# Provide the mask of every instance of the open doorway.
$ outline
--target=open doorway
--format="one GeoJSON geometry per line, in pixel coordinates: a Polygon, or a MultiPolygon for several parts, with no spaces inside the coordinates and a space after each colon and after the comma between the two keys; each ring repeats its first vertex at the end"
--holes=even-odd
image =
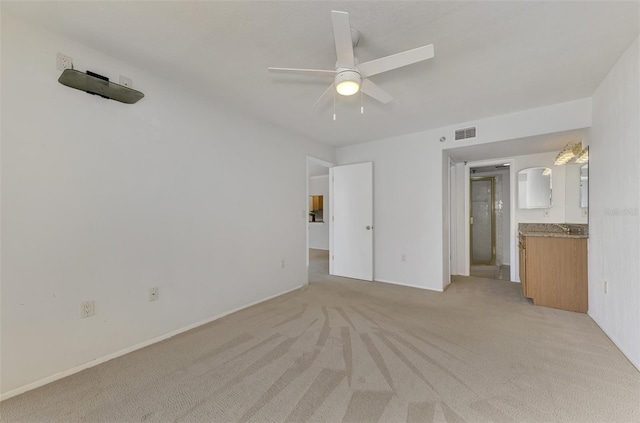
{"type": "Polygon", "coordinates": [[[509,166],[500,164],[484,166],[471,167],[469,171],[469,214],[470,276],[504,280],[510,280],[510,210],[510,179],[509,166]]]}
{"type": "Polygon", "coordinates": [[[329,168],[333,167],[332,163],[311,157],[307,157],[307,253],[308,282],[320,281],[329,274],[329,258],[330,248],[329,241],[330,233],[329,210],[330,205],[329,168]]]}

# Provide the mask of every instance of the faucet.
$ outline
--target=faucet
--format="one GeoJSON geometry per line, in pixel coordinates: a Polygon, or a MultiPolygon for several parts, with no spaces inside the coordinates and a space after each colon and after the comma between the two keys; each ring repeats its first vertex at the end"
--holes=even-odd
{"type": "Polygon", "coordinates": [[[559,227],[565,234],[569,234],[571,232],[571,228],[569,226],[561,224],[553,223],[553,225],[559,227]]]}

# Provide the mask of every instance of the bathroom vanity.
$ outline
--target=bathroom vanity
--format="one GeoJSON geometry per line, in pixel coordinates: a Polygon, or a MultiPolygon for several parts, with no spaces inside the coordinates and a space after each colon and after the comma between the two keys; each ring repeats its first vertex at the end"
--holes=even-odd
{"type": "Polygon", "coordinates": [[[543,306],[565,310],[586,313],[588,309],[588,289],[587,246],[588,230],[587,225],[577,224],[550,224],[520,223],[519,228],[519,272],[522,290],[524,296],[533,300],[534,305],[543,306]]]}

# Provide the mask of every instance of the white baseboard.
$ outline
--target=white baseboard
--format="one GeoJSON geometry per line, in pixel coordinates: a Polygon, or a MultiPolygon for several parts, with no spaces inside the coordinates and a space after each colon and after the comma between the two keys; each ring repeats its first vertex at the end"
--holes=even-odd
{"type": "Polygon", "coordinates": [[[107,355],[61,372],[59,372],[23,386],[4,393],[0,394],[0,401],[2,401],[53,382],[81,371],[148,346],[172,337],[241,310],[296,290],[307,284],[303,284],[270,296],[206,319],[186,326],[132,346],[107,355]]]}
{"type": "Polygon", "coordinates": [[[615,337],[610,334],[598,321],[589,311],[588,316],[594,321],[605,334],[613,343],[623,354],[640,373],[640,362],[635,361],[632,357],[630,353],[617,341],[615,337]]]}
{"type": "Polygon", "coordinates": [[[386,283],[391,284],[409,287],[425,290],[437,292],[444,292],[444,290],[442,289],[437,289],[429,288],[422,286],[408,284],[399,282],[381,279],[375,279],[376,282],[386,283]]]}

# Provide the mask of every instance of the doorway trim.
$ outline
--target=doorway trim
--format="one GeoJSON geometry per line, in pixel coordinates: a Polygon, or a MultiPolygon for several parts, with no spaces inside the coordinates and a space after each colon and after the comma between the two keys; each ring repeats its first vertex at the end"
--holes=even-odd
{"type": "Polygon", "coordinates": [[[465,245],[463,249],[465,253],[464,262],[464,275],[469,276],[470,272],[470,232],[468,223],[470,220],[470,184],[471,168],[495,165],[509,164],[510,196],[510,202],[509,225],[510,231],[509,235],[510,269],[510,281],[519,281],[517,274],[517,266],[514,265],[516,258],[516,250],[517,228],[515,215],[516,211],[516,173],[514,170],[514,158],[508,158],[483,160],[465,162],[464,171],[464,215],[464,222],[463,224],[465,245]]]}
{"type": "MultiPolygon", "coordinates": [[[[335,166],[335,163],[334,163],[306,155],[306,182],[305,180],[306,193],[304,200],[303,216],[305,224],[305,235],[306,243],[305,242],[306,249],[305,251],[307,276],[310,262],[309,255],[309,225],[308,218],[310,210],[309,209],[309,189],[310,169],[310,165],[318,165],[330,168],[335,166]]],[[[329,232],[333,231],[331,219],[327,219],[329,226],[329,232]]]]}
{"type": "Polygon", "coordinates": [[[468,222],[469,227],[470,239],[469,245],[470,247],[470,264],[473,265],[479,264],[488,265],[494,265],[496,258],[496,231],[495,200],[495,177],[493,176],[481,177],[471,176],[470,187],[469,207],[470,213],[470,218],[468,222]],[[473,181],[490,181],[491,185],[491,210],[490,214],[491,220],[491,260],[473,261],[473,232],[471,228],[473,224],[472,220],[473,216],[471,216],[472,200],[472,195],[473,195],[471,187],[473,181]]]}

